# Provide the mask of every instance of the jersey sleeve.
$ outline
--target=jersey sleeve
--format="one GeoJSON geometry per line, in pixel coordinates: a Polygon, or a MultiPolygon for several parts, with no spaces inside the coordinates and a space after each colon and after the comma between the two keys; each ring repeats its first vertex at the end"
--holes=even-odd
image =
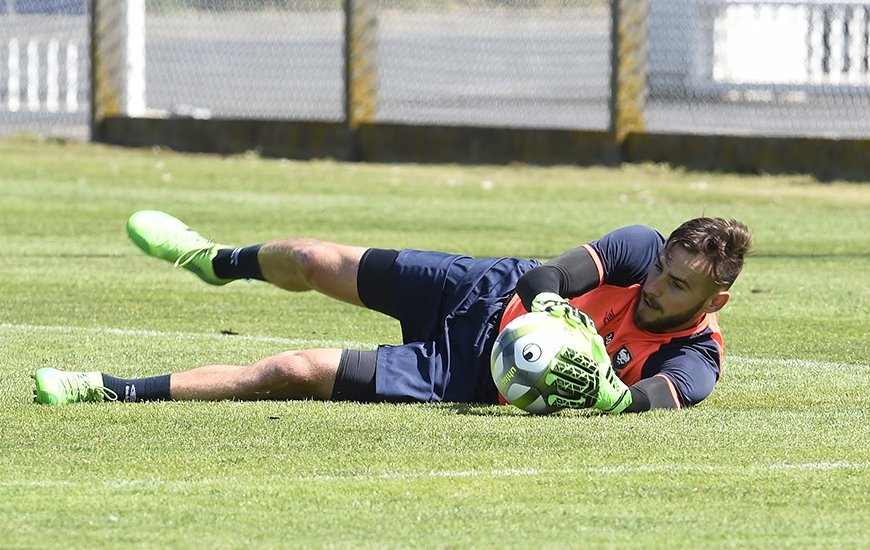
{"type": "Polygon", "coordinates": [[[649,357],[643,368],[643,379],[655,376],[663,376],[668,380],[672,387],[680,407],[694,406],[710,395],[720,376],[720,351],[713,339],[703,342],[696,342],[689,346],[669,345],[649,357]]]}
{"type": "Polygon", "coordinates": [[[649,227],[640,225],[632,225],[614,231],[588,244],[598,256],[603,273],[603,284],[625,287],[642,282],[645,278],[651,265],[655,260],[665,240],[661,233],[649,227]]]}

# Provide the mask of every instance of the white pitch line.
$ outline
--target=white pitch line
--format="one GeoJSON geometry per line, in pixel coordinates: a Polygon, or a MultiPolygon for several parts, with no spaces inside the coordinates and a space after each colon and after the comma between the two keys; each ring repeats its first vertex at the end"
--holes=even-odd
{"type": "Polygon", "coordinates": [[[606,467],[579,469],[515,469],[484,471],[436,471],[403,473],[399,472],[364,475],[360,474],[344,476],[338,475],[325,475],[308,478],[314,480],[330,480],[353,479],[357,480],[435,478],[501,477],[516,477],[529,476],[595,474],[605,475],[639,473],[695,472],[708,473],[740,470],[769,471],[796,470],[809,471],[835,470],[839,469],[850,470],[868,469],[870,463],[838,462],[818,462],[799,464],[773,464],[765,467],[751,466],[746,467],[720,466],[651,465],[606,467]]]}
{"type": "Polygon", "coordinates": [[[771,364],[779,366],[797,367],[804,368],[839,369],[848,368],[866,370],[870,370],[870,365],[829,362],[798,359],[778,359],[752,358],[737,356],[730,356],[726,355],[725,358],[726,367],[728,362],[735,362],[753,364],[771,364]]]}
{"type": "Polygon", "coordinates": [[[318,339],[306,339],[260,336],[174,332],[112,328],[51,326],[2,323],[0,327],[0,331],[21,332],[48,332],[64,334],[92,334],[114,336],[131,336],[147,338],[192,339],[225,339],[229,338],[245,341],[282,344],[292,348],[304,346],[309,348],[313,346],[337,348],[370,349],[374,344],[362,342],[318,339]]]}
{"type": "MultiPolygon", "coordinates": [[[[764,466],[750,465],[745,467],[737,466],[720,466],[652,465],[587,468],[540,469],[505,469],[484,471],[478,470],[459,471],[439,470],[420,472],[388,472],[363,474],[316,475],[292,477],[291,481],[309,482],[318,481],[358,481],[407,480],[441,478],[470,478],[527,477],[557,475],[619,475],[637,473],[699,473],[706,474],[725,473],[737,471],[753,473],[774,473],[792,470],[805,471],[858,470],[870,469],[870,462],[813,462],[811,463],[781,463],[764,466]]],[[[102,482],[103,487],[122,488],[144,486],[190,486],[207,485],[237,481],[237,479],[213,479],[205,478],[195,481],[186,480],[172,481],[151,478],[149,479],[115,480],[102,482]]],[[[0,487],[44,487],[48,488],[77,485],[72,481],[39,481],[8,481],[0,482],[0,487]]]]}
{"type": "Polygon", "coordinates": [[[574,475],[597,474],[603,475],[640,473],[695,472],[706,473],[740,471],[772,471],[795,470],[807,471],[838,470],[862,470],[870,467],[868,462],[818,462],[798,464],[774,464],[760,467],[751,465],[746,467],[724,466],[647,465],[635,466],[620,466],[595,468],[537,469],[514,469],[483,471],[440,471],[418,472],[386,472],[378,474],[330,475],[317,475],[300,480],[342,480],[346,479],[359,480],[436,478],[511,477],[561,475],[574,475]]]}

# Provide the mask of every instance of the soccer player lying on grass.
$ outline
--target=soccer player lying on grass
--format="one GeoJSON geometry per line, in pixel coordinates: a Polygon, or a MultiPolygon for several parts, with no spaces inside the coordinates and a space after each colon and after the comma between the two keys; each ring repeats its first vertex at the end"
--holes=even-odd
{"type": "Polygon", "coordinates": [[[287,351],[246,366],[210,365],[161,376],[126,380],[95,372],[67,372],[45,367],[34,373],[36,402],[54,404],[83,401],[314,399],[368,402],[501,402],[489,366],[493,340],[508,322],[527,311],[547,311],[572,323],[590,316],[603,339],[613,364],[579,377],[567,349],[550,366],[557,379],[551,385],[562,389],[559,406],[600,409],[612,413],[691,406],[708,397],[720,376],[723,346],[716,314],[729,300],[729,289],[741,271],[753,238],[746,226],[736,221],[702,217],[685,222],[665,240],[659,232],[644,226],[623,227],[545,263],[519,258],[480,259],[437,252],[365,248],[296,237],[238,249],[211,242],[168,213],[141,210],[130,217],[126,227],[132,240],[147,253],[194,272],[208,284],[223,285],[239,279],[259,279],[289,291],[315,290],[344,302],[377,310],[400,321],[404,344],[380,346],[377,350],[321,349],[287,351]]]}

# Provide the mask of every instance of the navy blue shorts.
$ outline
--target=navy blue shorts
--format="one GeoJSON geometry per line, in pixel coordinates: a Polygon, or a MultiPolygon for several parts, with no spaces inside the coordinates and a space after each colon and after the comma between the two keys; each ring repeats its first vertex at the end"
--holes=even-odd
{"type": "Polygon", "coordinates": [[[372,401],[403,402],[463,402],[498,403],[497,391],[490,372],[490,354],[502,313],[521,275],[541,263],[536,260],[509,258],[480,259],[437,252],[406,250],[398,252],[372,249],[371,254],[394,260],[380,276],[360,270],[360,297],[367,306],[397,318],[401,324],[403,344],[397,346],[383,345],[378,347],[372,401]]]}

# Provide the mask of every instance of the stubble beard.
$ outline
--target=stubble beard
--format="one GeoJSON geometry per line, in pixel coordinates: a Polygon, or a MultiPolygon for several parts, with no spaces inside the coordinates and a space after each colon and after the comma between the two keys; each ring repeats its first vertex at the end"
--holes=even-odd
{"type": "Polygon", "coordinates": [[[640,312],[643,305],[642,303],[644,299],[656,308],[656,311],[661,311],[659,304],[655,300],[648,297],[646,299],[642,290],[634,307],[633,318],[634,324],[641,329],[653,333],[666,333],[689,322],[696,317],[703,307],[706,299],[696,306],[688,310],[670,315],[649,320],[643,319],[640,312]]]}

